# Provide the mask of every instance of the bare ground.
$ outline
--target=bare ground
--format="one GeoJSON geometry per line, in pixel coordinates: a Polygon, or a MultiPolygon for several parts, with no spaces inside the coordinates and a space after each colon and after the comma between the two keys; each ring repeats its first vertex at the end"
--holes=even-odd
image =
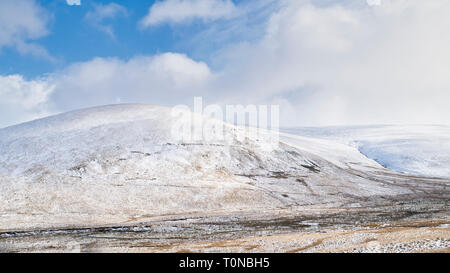
{"type": "Polygon", "coordinates": [[[286,253],[309,252],[450,252],[450,220],[447,200],[438,199],[428,200],[401,201],[383,206],[339,209],[304,209],[300,211],[272,211],[256,213],[232,213],[225,215],[198,215],[170,216],[141,220],[139,225],[69,229],[22,231],[12,231],[0,233],[0,252],[7,252],[259,252],[279,252],[286,253]]]}

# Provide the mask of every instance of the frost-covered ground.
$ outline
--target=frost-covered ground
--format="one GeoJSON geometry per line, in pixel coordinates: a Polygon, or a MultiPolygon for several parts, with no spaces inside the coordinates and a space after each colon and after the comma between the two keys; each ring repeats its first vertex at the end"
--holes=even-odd
{"type": "Polygon", "coordinates": [[[450,177],[450,126],[428,125],[411,125],[407,126],[392,125],[388,126],[371,126],[349,127],[332,127],[286,128],[281,131],[288,133],[308,137],[329,140],[355,147],[363,154],[379,163],[387,168],[407,174],[434,177],[450,177]]]}
{"type": "MultiPolygon", "coordinates": [[[[273,145],[273,133],[267,132],[242,138],[243,128],[216,121],[212,122],[223,127],[223,133],[230,142],[224,142],[217,139],[194,141],[178,140],[173,133],[174,125],[185,121],[183,116],[172,116],[170,108],[145,105],[113,105],[75,111],[6,128],[0,130],[0,251],[6,239],[10,248],[29,232],[38,239],[62,233],[95,233],[97,229],[116,232],[154,232],[152,225],[157,221],[164,224],[175,219],[185,225],[191,224],[191,219],[226,219],[217,225],[218,233],[237,235],[224,224],[239,216],[240,225],[247,228],[250,235],[268,224],[253,224],[265,219],[275,219],[269,224],[276,228],[263,231],[274,232],[285,223],[277,218],[280,214],[304,217],[305,213],[317,214],[321,225],[330,226],[353,215],[351,210],[365,208],[371,216],[376,211],[375,218],[357,214],[346,225],[355,226],[376,221],[395,221],[412,217],[417,220],[433,217],[448,219],[449,178],[409,176],[386,168],[366,156],[368,147],[381,147],[381,154],[387,153],[386,146],[371,144],[386,141],[394,154],[393,135],[406,140],[400,129],[391,129],[388,141],[385,133],[377,129],[365,130],[364,141],[370,141],[371,145],[347,145],[357,143],[345,134],[338,143],[335,135],[326,139],[319,135],[300,133],[296,130],[296,135],[282,134],[278,145],[273,145]],[[340,212],[330,217],[325,215],[336,210],[340,212]]],[[[442,171],[448,154],[434,158],[442,171]]],[[[300,220],[293,223],[295,229],[304,225],[300,220]]],[[[197,238],[198,232],[188,233],[187,238],[197,238]]],[[[207,227],[203,234],[209,234],[214,224],[207,227]]],[[[429,150],[416,147],[425,156],[429,150]]],[[[202,121],[212,121],[202,116],[202,121]]]]}

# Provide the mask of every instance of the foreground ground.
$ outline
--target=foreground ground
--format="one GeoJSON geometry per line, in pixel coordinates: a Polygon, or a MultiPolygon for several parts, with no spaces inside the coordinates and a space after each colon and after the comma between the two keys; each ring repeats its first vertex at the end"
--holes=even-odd
{"type": "Polygon", "coordinates": [[[263,213],[249,213],[243,214],[170,216],[146,219],[145,224],[107,227],[11,232],[0,233],[0,251],[5,252],[280,252],[284,253],[311,252],[450,252],[450,220],[447,200],[436,200],[417,200],[413,202],[401,202],[376,208],[316,209],[297,211],[270,211],[263,213]]]}

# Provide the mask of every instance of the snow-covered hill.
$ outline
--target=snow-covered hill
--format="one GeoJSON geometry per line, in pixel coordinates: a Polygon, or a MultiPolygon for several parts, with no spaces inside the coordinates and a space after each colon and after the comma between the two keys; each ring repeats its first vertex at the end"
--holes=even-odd
{"type": "Polygon", "coordinates": [[[325,207],[360,206],[395,198],[436,194],[440,196],[447,194],[448,181],[431,181],[405,177],[385,169],[374,161],[367,158],[355,148],[333,142],[289,135],[283,135],[277,149],[266,149],[270,145],[263,136],[241,140],[237,137],[244,129],[230,125],[224,125],[224,131],[232,141],[227,144],[216,142],[185,142],[174,139],[172,132],[173,125],[181,118],[172,116],[170,108],[144,105],[114,105],[76,111],[26,123],[0,130],[0,230],[39,228],[128,224],[166,215],[207,214],[242,212],[261,212],[271,210],[302,209],[309,207],[325,207]]]}
{"type": "Polygon", "coordinates": [[[294,128],[284,129],[284,131],[295,135],[334,141],[355,147],[363,154],[379,163],[387,168],[407,174],[436,177],[445,177],[450,178],[450,126],[427,125],[403,126],[393,126],[338,127],[306,128],[294,128]]]}

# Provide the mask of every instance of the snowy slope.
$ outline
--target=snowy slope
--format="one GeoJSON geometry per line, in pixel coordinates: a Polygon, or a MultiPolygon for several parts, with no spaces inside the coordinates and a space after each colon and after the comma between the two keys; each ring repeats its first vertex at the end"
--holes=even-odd
{"type": "Polygon", "coordinates": [[[393,126],[340,127],[308,128],[287,128],[282,131],[296,135],[334,141],[357,148],[361,153],[376,161],[387,168],[407,174],[434,177],[450,177],[450,126],[425,125],[393,126]]]}
{"type": "Polygon", "coordinates": [[[219,142],[190,142],[176,141],[171,132],[174,124],[180,121],[181,117],[172,116],[169,108],[145,105],[114,105],[76,111],[26,123],[0,130],[0,229],[20,229],[52,227],[107,225],[125,224],[165,215],[185,215],[191,213],[227,213],[239,211],[259,211],[302,208],[310,206],[327,207],[357,206],[387,198],[414,194],[422,192],[442,194],[447,184],[433,183],[433,188],[422,191],[417,188],[428,184],[399,176],[383,168],[378,164],[359,153],[355,148],[329,141],[287,135],[283,135],[279,147],[275,149],[266,149],[271,145],[263,135],[242,140],[236,136],[242,133],[242,128],[226,124],[223,131],[232,141],[226,144],[219,142]],[[382,178],[372,179],[380,174],[382,178]]]}

